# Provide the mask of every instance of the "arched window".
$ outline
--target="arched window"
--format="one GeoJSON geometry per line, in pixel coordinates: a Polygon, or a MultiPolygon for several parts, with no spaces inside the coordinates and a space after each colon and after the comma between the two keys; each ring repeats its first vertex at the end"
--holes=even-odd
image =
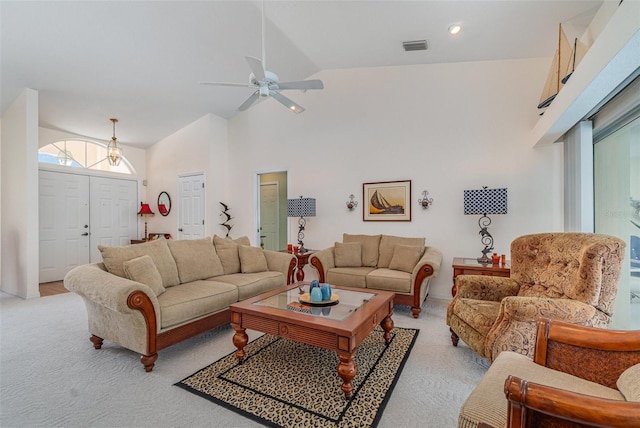
{"type": "Polygon", "coordinates": [[[121,163],[117,166],[110,165],[107,159],[107,152],[106,145],[98,142],[83,140],[61,140],[43,147],[38,150],[38,160],[40,163],[60,165],[70,167],[115,172],[126,174],[134,174],[133,169],[129,162],[123,157],[121,163]]]}

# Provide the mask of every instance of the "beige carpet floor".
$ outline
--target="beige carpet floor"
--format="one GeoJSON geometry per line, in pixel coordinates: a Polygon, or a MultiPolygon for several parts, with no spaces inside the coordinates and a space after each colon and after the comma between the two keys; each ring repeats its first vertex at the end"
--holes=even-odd
{"type": "MultiPolygon", "coordinates": [[[[56,295],[37,299],[25,300],[0,293],[0,427],[255,427],[257,423],[177,387],[175,383],[233,351],[233,329],[227,326],[213,330],[161,351],[153,372],[145,374],[137,354],[105,341],[102,350],[94,350],[89,341],[85,306],[80,297],[72,293],[56,295]]],[[[418,320],[413,319],[407,307],[397,306],[394,316],[395,326],[420,329],[420,333],[403,371],[380,420],[379,427],[456,427],[459,408],[486,371],[489,363],[480,358],[461,342],[458,348],[452,347],[445,321],[446,301],[428,299],[418,320]]],[[[250,340],[258,337],[260,333],[248,331],[250,340]]]]}

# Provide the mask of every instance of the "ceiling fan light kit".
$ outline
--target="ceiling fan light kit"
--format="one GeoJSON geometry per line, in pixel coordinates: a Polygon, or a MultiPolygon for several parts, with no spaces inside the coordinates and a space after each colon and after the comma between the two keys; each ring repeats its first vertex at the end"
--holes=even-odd
{"type": "Polygon", "coordinates": [[[238,83],[212,82],[199,82],[203,85],[216,86],[223,86],[246,87],[255,90],[238,108],[239,111],[244,111],[261,99],[265,99],[270,97],[281,103],[291,111],[297,114],[304,112],[306,110],[287,97],[281,94],[280,91],[287,90],[299,90],[303,93],[310,89],[318,90],[324,88],[323,82],[317,79],[286,82],[279,82],[278,76],[274,73],[266,69],[264,25],[264,0],[262,6],[262,60],[249,56],[245,56],[251,71],[248,84],[238,83]]]}

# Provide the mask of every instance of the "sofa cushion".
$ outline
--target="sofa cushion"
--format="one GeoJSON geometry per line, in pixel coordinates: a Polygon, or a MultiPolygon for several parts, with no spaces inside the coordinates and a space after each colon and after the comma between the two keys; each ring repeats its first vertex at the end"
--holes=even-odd
{"type": "Polygon", "coordinates": [[[624,396],[627,401],[640,402],[640,364],[637,364],[626,369],[619,377],[616,384],[618,389],[624,396]]]}
{"type": "Polygon", "coordinates": [[[150,287],[156,296],[158,296],[166,291],[162,284],[162,278],[159,272],[150,256],[145,255],[140,257],[132,259],[123,263],[123,267],[126,277],[134,281],[142,283],[150,287]]]}
{"type": "Polygon", "coordinates": [[[411,293],[411,274],[400,270],[393,270],[385,268],[376,269],[367,274],[366,279],[366,288],[371,289],[386,290],[401,293],[411,293]]]}
{"type": "Polygon", "coordinates": [[[253,247],[244,245],[240,245],[238,248],[241,272],[244,273],[255,273],[268,271],[267,262],[261,247],[253,247]]]}
{"type": "Polygon", "coordinates": [[[412,246],[416,246],[425,247],[425,238],[410,238],[386,235],[382,235],[380,240],[379,251],[379,255],[377,267],[382,268],[388,268],[392,258],[395,246],[397,244],[412,246]]]}
{"type": "Polygon", "coordinates": [[[225,309],[230,305],[238,301],[238,291],[236,287],[230,284],[209,280],[200,280],[182,284],[170,288],[158,298],[161,310],[161,326],[163,329],[178,325],[225,309]]]}
{"type": "Polygon", "coordinates": [[[416,246],[397,244],[394,247],[393,255],[388,267],[393,270],[398,270],[410,273],[412,273],[418,262],[424,253],[425,247],[423,246],[416,246]]]}
{"type": "Polygon", "coordinates": [[[250,245],[250,241],[246,236],[233,240],[228,238],[224,238],[214,235],[213,239],[217,253],[222,263],[224,274],[226,275],[240,272],[240,262],[238,248],[239,245],[250,245]]]}
{"type": "Polygon", "coordinates": [[[269,291],[286,284],[286,278],[281,272],[271,271],[266,272],[252,273],[241,273],[226,275],[211,279],[217,282],[223,282],[237,287],[238,291],[238,300],[243,300],[254,296],[264,292],[269,291]]]}
{"type": "Polygon", "coordinates": [[[381,235],[353,235],[344,233],[343,236],[343,243],[358,242],[362,244],[362,266],[371,267],[376,267],[378,263],[378,254],[381,235]]]}
{"type": "Polygon", "coordinates": [[[335,264],[336,267],[358,267],[362,266],[362,244],[359,242],[353,242],[345,243],[335,242],[335,250],[334,254],[335,264]]]}
{"type": "Polygon", "coordinates": [[[329,284],[362,288],[366,288],[366,275],[376,268],[368,267],[343,267],[341,268],[333,268],[328,270],[326,280],[329,284]]]}
{"type": "Polygon", "coordinates": [[[163,238],[157,240],[125,246],[108,246],[98,245],[98,248],[102,255],[104,264],[108,271],[113,274],[125,278],[126,276],[123,267],[123,262],[145,255],[149,255],[153,261],[161,276],[164,288],[176,285],[180,283],[176,264],[167,244],[167,240],[163,238]]]}
{"type": "Polygon", "coordinates": [[[526,356],[514,352],[506,351],[499,354],[479,384],[469,396],[461,408],[458,421],[458,427],[465,428],[477,427],[478,422],[484,422],[494,427],[506,427],[507,411],[507,400],[504,393],[504,386],[505,380],[510,374],[528,381],[583,394],[616,400],[623,400],[622,394],[614,389],[536,364],[526,356]]]}
{"type": "Polygon", "coordinates": [[[216,252],[211,238],[202,238],[204,239],[186,240],[168,240],[167,242],[170,250],[176,263],[180,281],[182,283],[218,276],[224,274],[221,262],[216,252]]]}

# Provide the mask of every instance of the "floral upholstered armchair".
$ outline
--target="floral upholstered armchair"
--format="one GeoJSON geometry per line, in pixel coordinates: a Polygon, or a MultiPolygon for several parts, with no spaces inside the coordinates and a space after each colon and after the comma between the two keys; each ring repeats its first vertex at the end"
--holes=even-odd
{"type": "Polygon", "coordinates": [[[470,275],[459,275],[456,279],[457,293],[447,308],[447,323],[450,327],[452,342],[456,347],[459,338],[477,353],[491,362],[504,350],[514,351],[529,356],[533,355],[537,321],[544,317],[592,327],[607,328],[611,316],[624,254],[625,244],[622,240],[608,235],[585,233],[544,233],[521,236],[511,243],[511,278],[470,275]]]}

